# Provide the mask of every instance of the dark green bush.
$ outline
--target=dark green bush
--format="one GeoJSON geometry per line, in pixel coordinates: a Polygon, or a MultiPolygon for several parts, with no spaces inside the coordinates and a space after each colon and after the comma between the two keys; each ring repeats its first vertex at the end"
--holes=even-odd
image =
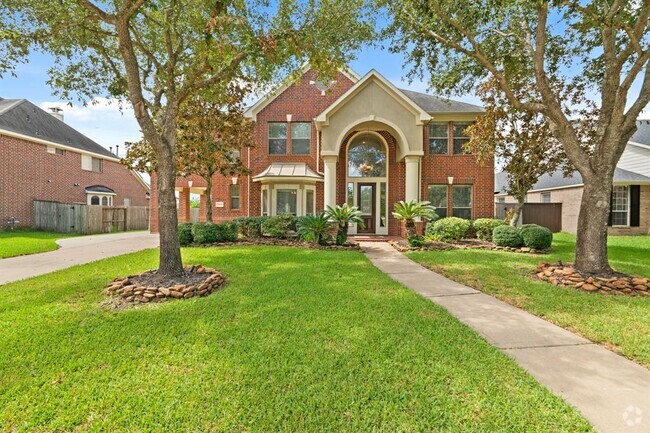
{"type": "Polygon", "coordinates": [[[259,216],[257,217],[241,217],[234,220],[238,226],[239,232],[243,237],[257,238],[262,236],[262,224],[270,218],[266,216],[259,216]]]}
{"type": "Polygon", "coordinates": [[[407,241],[409,245],[409,246],[417,248],[424,246],[424,245],[426,241],[424,236],[418,235],[408,238],[407,237],[407,241]]]}
{"type": "Polygon", "coordinates": [[[217,234],[215,242],[233,242],[237,240],[238,234],[238,227],[236,223],[231,221],[232,222],[224,222],[216,224],[215,225],[216,232],[217,234]]]}
{"type": "Polygon", "coordinates": [[[530,227],[522,228],[520,231],[523,242],[525,246],[530,248],[537,249],[546,249],[551,247],[553,236],[552,232],[548,228],[540,226],[530,227]]]}
{"type": "Polygon", "coordinates": [[[333,223],[329,221],[329,216],[322,212],[321,214],[305,216],[298,219],[297,226],[297,232],[300,238],[305,241],[315,243],[319,245],[326,245],[329,235],[331,232],[333,223]]]}
{"type": "Polygon", "coordinates": [[[298,218],[290,214],[281,214],[268,218],[262,225],[262,234],[277,238],[286,238],[289,234],[289,232],[296,231],[296,225],[298,218]]]}
{"type": "Polygon", "coordinates": [[[183,223],[179,223],[178,228],[178,234],[180,245],[184,246],[193,243],[192,229],[193,223],[183,222],[183,223]]]}
{"type": "Polygon", "coordinates": [[[517,248],[523,245],[523,241],[518,229],[509,225],[502,225],[494,228],[492,238],[493,242],[497,245],[506,247],[517,248]]]}
{"type": "Polygon", "coordinates": [[[425,229],[426,234],[428,239],[446,242],[456,241],[466,236],[467,233],[471,226],[471,222],[468,220],[456,217],[446,217],[448,218],[443,218],[436,221],[432,224],[428,223],[425,229]]]}
{"type": "Polygon", "coordinates": [[[519,227],[519,232],[523,239],[525,233],[530,229],[533,228],[537,228],[542,227],[536,224],[524,224],[520,226],[519,227]]]}
{"type": "Polygon", "coordinates": [[[198,223],[194,223],[191,230],[192,235],[195,243],[202,244],[213,243],[217,241],[218,235],[218,229],[216,228],[216,224],[212,223],[204,222],[200,222],[198,223]]]}
{"type": "Polygon", "coordinates": [[[492,235],[495,228],[502,225],[506,225],[505,221],[499,219],[485,218],[478,218],[473,223],[473,227],[477,238],[483,240],[492,241],[492,235]]]}

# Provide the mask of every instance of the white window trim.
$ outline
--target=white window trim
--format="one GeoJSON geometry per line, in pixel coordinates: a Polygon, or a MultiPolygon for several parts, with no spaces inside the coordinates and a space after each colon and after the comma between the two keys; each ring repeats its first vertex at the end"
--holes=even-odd
{"type": "Polygon", "coordinates": [[[270,209],[267,210],[267,216],[273,216],[277,215],[277,190],[281,189],[296,190],[296,216],[306,216],[306,199],[307,191],[313,191],[314,199],[312,212],[316,215],[316,202],[317,198],[315,185],[303,184],[267,184],[262,186],[260,195],[261,209],[260,215],[264,216],[265,210],[263,206],[264,202],[263,197],[264,191],[268,191],[268,205],[270,209]]]}
{"type": "Polygon", "coordinates": [[[93,196],[95,196],[99,197],[100,201],[100,205],[101,207],[101,202],[103,197],[108,197],[108,205],[106,206],[113,206],[114,201],[113,197],[117,195],[113,193],[91,192],[86,192],[87,198],[87,204],[92,206],[91,201],[93,196]]]}
{"type": "MultiPolygon", "coordinates": [[[[613,188],[620,187],[626,188],[627,194],[627,208],[625,212],[626,212],[626,224],[624,225],[616,224],[616,225],[612,223],[612,227],[630,227],[631,209],[631,190],[630,185],[614,185],[613,188]]],[[[624,211],[615,211],[618,213],[622,213],[624,211]]],[[[614,213],[614,211],[610,209],[610,213],[614,213]]],[[[611,207],[613,208],[613,202],[611,207]]]]}

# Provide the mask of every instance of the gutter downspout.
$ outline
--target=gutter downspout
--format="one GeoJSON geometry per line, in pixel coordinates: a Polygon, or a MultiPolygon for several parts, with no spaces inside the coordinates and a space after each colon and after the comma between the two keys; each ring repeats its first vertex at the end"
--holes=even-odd
{"type": "Polygon", "coordinates": [[[251,177],[250,173],[251,164],[250,160],[251,154],[250,147],[248,147],[247,150],[247,157],[248,161],[247,162],[249,173],[247,177],[247,216],[250,217],[251,215],[250,209],[251,199],[251,193],[250,189],[251,183],[251,177]]]}

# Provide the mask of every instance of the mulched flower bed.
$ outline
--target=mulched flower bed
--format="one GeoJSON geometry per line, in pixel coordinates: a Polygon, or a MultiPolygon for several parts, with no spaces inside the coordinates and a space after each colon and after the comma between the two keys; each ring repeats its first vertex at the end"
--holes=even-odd
{"type": "Polygon", "coordinates": [[[226,277],[215,269],[191,265],[193,266],[184,266],[184,274],[172,279],[167,278],[162,279],[154,269],[137,275],[132,275],[125,278],[117,278],[110,283],[104,291],[106,295],[110,296],[109,303],[113,307],[123,307],[123,305],[153,303],[176,299],[187,299],[195,297],[204,297],[216,291],[226,283],[226,277]]]}
{"type": "Polygon", "coordinates": [[[478,239],[461,239],[460,241],[452,242],[427,241],[423,247],[411,247],[405,240],[393,241],[388,241],[392,246],[400,252],[409,251],[439,251],[455,249],[473,249],[484,250],[503,251],[530,254],[547,254],[551,249],[542,250],[538,250],[526,247],[516,248],[504,247],[498,246],[491,242],[485,241],[478,239]]]}
{"type": "Polygon", "coordinates": [[[275,238],[247,238],[236,241],[206,244],[197,244],[195,243],[188,245],[192,247],[209,247],[232,246],[266,245],[271,246],[285,246],[306,248],[330,250],[359,250],[360,248],[358,242],[347,242],[342,245],[329,244],[324,246],[302,241],[296,238],[283,239],[275,238]]]}
{"type": "Polygon", "coordinates": [[[615,273],[608,277],[603,277],[583,276],[574,270],[571,263],[557,263],[553,264],[546,262],[539,264],[533,274],[534,278],[549,282],[554,285],[560,285],[573,287],[576,289],[590,292],[616,295],[639,296],[650,296],[650,279],[637,276],[615,273]]]}

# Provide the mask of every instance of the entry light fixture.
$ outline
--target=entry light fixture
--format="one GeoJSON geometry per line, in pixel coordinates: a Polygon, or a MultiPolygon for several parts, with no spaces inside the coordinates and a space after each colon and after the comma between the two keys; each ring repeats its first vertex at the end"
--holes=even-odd
{"type": "Polygon", "coordinates": [[[447,178],[449,186],[450,185],[452,185],[454,181],[454,177],[452,176],[451,176],[447,178]]]}
{"type": "Polygon", "coordinates": [[[192,188],[193,184],[193,181],[189,180],[191,181],[188,181],[188,187],[191,188],[192,188]]]}
{"type": "Polygon", "coordinates": [[[292,114],[287,114],[286,117],[287,122],[291,122],[292,120],[292,114]]]}
{"type": "Polygon", "coordinates": [[[231,179],[233,185],[236,185],[238,181],[238,177],[234,176],[231,179]]]}

